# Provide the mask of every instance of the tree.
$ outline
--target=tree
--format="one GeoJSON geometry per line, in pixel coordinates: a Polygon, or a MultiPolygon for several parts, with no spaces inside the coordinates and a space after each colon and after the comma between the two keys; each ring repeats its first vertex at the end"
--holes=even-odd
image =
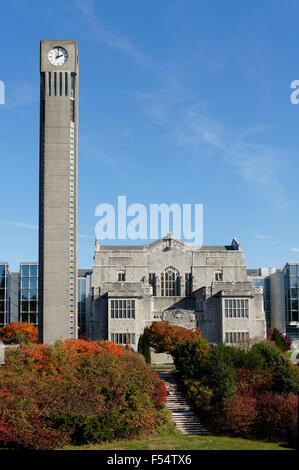
{"type": "Polygon", "coordinates": [[[146,363],[151,364],[151,352],[150,347],[145,336],[144,335],[140,335],[138,343],[138,352],[144,356],[146,363]]]}
{"type": "Polygon", "coordinates": [[[283,342],[281,336],[281,334],[278,329],[274,328],[273,333],[273,339],[275,343],[280,350],[284,351],[284,347],[283,342]]]}
{"type": "Polygon", "coordinates": [[[195,378],[199,379],[204,373],[208,358],[210,348],[207,340],[203,338],[200,338],[196,340],[187,340],[182,343],[178,343],[172,353],[175,365],[178,370],[182,375],[186,375],[190,378],[195,378]]]}
{"type": "Polygon", "coordinates": [[[167,321],[163,322],[153,322],[151,326],[144,329],[144,336],[149,345],[158,353],[165,353],[172,354],[177,344],[185,342],[187,340],[195,341],[201,339],[201,333],[199,329],[191,330],[171,324],[167,321]]]}
{"type": "Polygon", "coordinates": [[[213,393],[212,399],[212,403],[217,406],[221,404],[223,400],[234,395],[236,390],[235,383],[235,373],[234,369],[232,365],[228,364],[218,355],[213,352],[211,354],[209,361],[207,365],[207,378],[208,386],[212,389],[213,393]]]}
{"type": "MultiPolygon", "coordinates": [[[[277,329],[267,328],[267,338],[269,341],[273,341],[279,346],[276,342],[274,336],[274,331],[276,330],[280,336],[283,348],[284,351],[288,351],[292,349],[291,348],[292,341],[289,335],[281,332],[277,329]]],[[[278,338],[277,333],[275,334],[278,341],[279,341],[278,338]]]]}

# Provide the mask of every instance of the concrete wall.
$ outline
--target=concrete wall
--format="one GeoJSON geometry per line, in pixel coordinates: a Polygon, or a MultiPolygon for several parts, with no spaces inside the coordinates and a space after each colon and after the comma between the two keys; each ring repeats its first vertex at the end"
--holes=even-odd
{"type": "Polygon", "coordinates": [[[286,322],[285,301],[286,297],[285,288],[285,276],[283,272],[275,272],[270,277],[270,285],[271,317],[271,327],[276,328],[283,332],[287,331],[286,330],[286,322]]]}
{"type": "Polygon", "coordinates": [[[40,138],[40,194],[39,281],[39,341],[50,344],[59,339],[63,340],[77,336],[77,180],[78,116],[78,57],[76,41],[41,41],[41,115],[40,138]],[[71,128],[74,119],[74,186],[74,265],[73,284],[71,288],[70,272],[72,268],[70,250],[70,233],[71,225],[70,218],[71,196],[71,153],[72,149],[71,128]],[[51,64],[48,59],[48,52],[56,46],[62,46],[68,51],[68,61],[62,66],[56,66],[51,64]],[[76,73],[75,88],[75,100],[71,99],[70,93],[71,87],[71,73],[76,73]],[[54,76],[57,72],[57,96],[53,96],[54,76]],[[60,71],[63,79],[62,96],[60,96],[59,83],[60,71]],[[65,75],[67,71],[68,93],[65,97],[65,75]],[[73,304],[73,313],[70,307],[71,301],[72,287],[74,291],[73,304]],[[49,73],[51,73],[51,96],[49,92],[49,73]],[[73,106],[75,111],[74,117],[72,113],[73,106]]]}
{"type": "Polygon", "coordinates": [[[214,343],[224,340],[226,331],[248,331],[251,337],[265,337],[265,318],[262,291],[256,288],[252,282],[248,282],[245,259],[242,250],[233,246],[207,247],[197,248],[168,236],[149,245],[142,246],[112,247],[96,245],[93,268],[92,283],[94,294],[92,309],[91,338],[95,339],[100,338],[111,339],[111,333],[135,333],[137,347],[139,335],[143,333],[144,327],[155,321],[166,321],[189,329],[200,328],[209,342],[214,343]],[[249,299],[250,305],[249,319],[223,319],[223,295],[249,299]],[[181,291],[179,296],[166,297],[161,295],[161,275],[169,265],[178,271],[181,281],[181,291]],[[135,299],[136,311],[135,319],[112,319],[109,310],[111,299],[130,299],[135,299]],[[193,293],[191,297],[185,297],[185,273],[193,273],[193,293]],[[156,273],[156,296],[152,295],[152,288],[149,284],[149,273],[156,273]],[[223,281],[215,281],[215,271],[223,271],[223,281]],[[119,271],[125,271],[125,282],[117,282],[119,271]]]}

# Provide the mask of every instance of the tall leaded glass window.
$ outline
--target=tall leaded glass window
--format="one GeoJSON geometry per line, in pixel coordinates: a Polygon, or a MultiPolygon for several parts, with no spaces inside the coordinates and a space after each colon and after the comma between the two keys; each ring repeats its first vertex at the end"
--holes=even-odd
{"type": "Polygon", "coordinates": [[[185,296],[191,296],[192,294],[192,273],[185,273],[185,296]]]}
{"type": "Polygon", "coordinates": [[[166,268],[165,272],[161,274],[161,296],[180,296],[180,278],[179,273],[174,267],[170,266],[170,267],[166,268]]]}
{"type": "Polygon", "coordinates": [[[110,307],[110,314],[112,319],[135,319],[135,300],[111,300],[110,307]]]}
{"type": "Polygon", "coordinates": [[[127,333],[111,333],[111,341],[118,344],[135,344],[135,333],[131,333],[125,332],[127,333]]]}
{"type": "Polygon", "coordinates": [[[149,273],[149,283],[152,287],[153,296],[156,296],[156,277],[155,273],[149,273]]]}
{"type": "Polygon", "coordinates": [[[228,318],[248,318],[249,316],[249,310],[248,299],[225,299],[225,305],[224,303],[225,311],[225,317],[228,318]]]}
{"type": "Polygon", "coordinates": [[[249,333],[247,332],[226,332],[225,335],[225,343],[234,343],[241,342],[249,338],[249,333]]]}

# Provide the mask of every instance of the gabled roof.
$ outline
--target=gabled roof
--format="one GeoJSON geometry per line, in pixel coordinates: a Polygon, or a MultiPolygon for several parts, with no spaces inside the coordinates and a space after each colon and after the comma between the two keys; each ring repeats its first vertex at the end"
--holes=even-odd
{"type": "Polygon", "coordinates": [[[180,246],[191,251],[228,251],[241,250],[239,243],[234,236],[231,245],[226,245],[198,246],[191,243],[188,243],[181,240],[173,237],[171,233],[169,233],[165,236],[148,244],[140,245],[101,245],[96,241],[96,251],[143,251],[147,249],[161,245],[168,241],[173,248],[174,245],[180,246]]]}

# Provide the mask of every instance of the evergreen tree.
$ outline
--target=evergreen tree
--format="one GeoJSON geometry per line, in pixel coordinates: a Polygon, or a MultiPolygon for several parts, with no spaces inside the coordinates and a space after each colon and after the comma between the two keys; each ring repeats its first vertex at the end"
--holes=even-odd
{"type": "Polygon", "coordinates": [[[281,334],[278,329],[274,328],[273,333],[273,340],[277,346],[280,350],[284,351],[284,347],[283,342],[281,336],[281,334]]]}

